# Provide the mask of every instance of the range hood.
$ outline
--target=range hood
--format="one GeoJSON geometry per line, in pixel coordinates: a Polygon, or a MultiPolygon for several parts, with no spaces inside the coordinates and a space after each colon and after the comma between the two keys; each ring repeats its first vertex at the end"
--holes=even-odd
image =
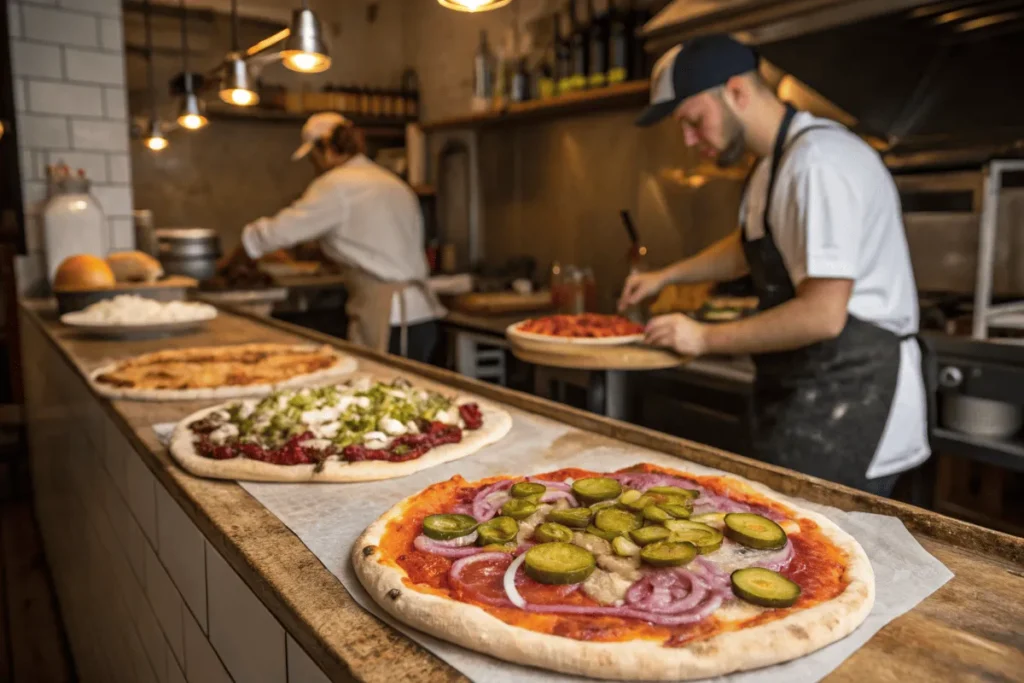
{"type": "Polygon", "coordinates": [[[642,29],[655,52],[695,35],[726,32],[755,47],[773,66],[796,78],[855,118],[857,131],[884,140],[888,158],[898,165],[970,165],[991,157],[1024,156],[1024,88],[1020,87],[1024,65],[1024,0],[673,0],[642,29]]]}

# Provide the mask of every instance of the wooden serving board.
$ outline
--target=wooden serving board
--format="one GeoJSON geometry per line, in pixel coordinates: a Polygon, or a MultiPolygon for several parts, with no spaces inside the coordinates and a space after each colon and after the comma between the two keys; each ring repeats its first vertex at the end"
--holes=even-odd
{"type": "Polygon", "coordinates": [[[450,308],[466,313],[482,315],[506,315],[517,313],[550,310],[553,305],[550,291],[541,291],[528,294],[521,294],[513,292],[471,293],[457,296],[452,299],[450,308]]]}
{"type": "Polygon", "coordinates": [[[520,360],[538,365],[554,367],[593,370],[631,370],[635,371],[671,368],[686,363],[689,359],[661,349],[638,344],[615,346],[577,346],[566,344],[552,344],[534,341],[509,338],[512,353],[520,360]]]}

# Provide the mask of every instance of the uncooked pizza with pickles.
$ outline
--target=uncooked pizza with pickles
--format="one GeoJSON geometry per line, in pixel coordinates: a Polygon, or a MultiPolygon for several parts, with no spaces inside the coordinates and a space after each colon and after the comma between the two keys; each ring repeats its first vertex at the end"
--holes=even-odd
{"type": "Polygon", "coordinates": [[[353,548],[353,562],[361,582],[376,602],[395,618],[429,634],[510,662],[596,678],[638,680],[691,680],[763,667],[805,656],[848,635],[863,622],[874,602],[874,578],[868,559],[857,541],[822,515],[797,506],[763,486],[730,475],[701,475],[642,463],[613,473],[566,469],[530,476],[501,476],[473,482],[456,475],[400,502],[366,530],[353,548]]]}

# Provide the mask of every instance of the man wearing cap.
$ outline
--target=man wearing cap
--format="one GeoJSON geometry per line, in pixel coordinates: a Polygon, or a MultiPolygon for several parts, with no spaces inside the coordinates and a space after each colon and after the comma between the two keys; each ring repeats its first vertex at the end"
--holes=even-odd
{"type": "Polygon", "coordinates": [[[312,114],[302,129],[302,144],[292,156],[293,161],[309,157],[318,175],[300,199],[274,216],[260,219],[246,226],[235,258],[257,259],[273,251],[317,239],[324,254],[342,267],[347,291],[348,339],[383,352],[397,353],[426,362],[436,344],[438,332],[436,320],[446,312],[425,282],[429,272],[424,253],[423,219],[417,197],[403,181],[365,156],[362,133],[339,113],[312,114]]]}
{"type": "Polygon", "coordinates": [[[898,474],[925,461],[930,454],[927,436],[928,404],[921,359],[929,357],[917,343],[918,303],[896,186],[880,158],[871,147],[840,124],[797,111],[780,101],[759,75],[755,51],[726,36],[706,36],[673,48],[657,62],[652,79],[651,104],[636,121],[644,127],[670,116],[682,127],[685,143],[725,166],[738,164],[748,151],[758,158],[742,197],[738,230],[694,256],[657,271],[628,277],[620,303],[623,308],[650,296],[668,284],[731,280],[749,274],[760,301],[757,315],[722,324],[703,324],[681,314],[652,318],[645,332],[649,343],[669,347],[684,355],[751,354],[756,365],[754,450],[757,458],[881,495],[890,495],[898,474]]]}

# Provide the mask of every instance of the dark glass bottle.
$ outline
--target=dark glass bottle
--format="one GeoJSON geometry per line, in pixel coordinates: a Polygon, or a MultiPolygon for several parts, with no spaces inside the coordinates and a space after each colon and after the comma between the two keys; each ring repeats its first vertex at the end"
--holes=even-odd
{"type": "Polygon", "coordinates": [[[572,64],[571,49],[571,32],[572,28],[570,23],[567,31],[562,32],[563,22],[563,16],[559,13],[553,14],[555,33],[554,43],[555,49],[555,85],[557,94],[562,94],[571,91],[572,64]]]}
{"type": "Polygon", "coordinates": [[[572,27],[571,42],[571,60],[572,64],[571,91],[585,90],[587,82],[589,58],[588,33],[587,27],[582,18],[578,17],[576,10],[576,0],[569,0],[570,18],[572,27]]]}
{"type": "Polygon", "coordinates": [[[588,88],[599,88],[607,85],[608,58],[608,12],[595,11],[594,0],[587,0],[587,5],[590,22],[588,33],[589,53],[588,76],[588,88]]]}
{"type": "Polygon", "coordinates": [[[644,48],[644,41],[636,34],[651,18],[651,12],[645,8],[636,9],[632,0],[629,1],[629,14],[631,22],[629,29],[629,35],[631,39],[630,54],[630,71],[629,78],[634,79],[646,78],[649,74],[650,66],[650,60],[644,48]]]}
{"type": "Polygon", "coordinates": [[[608,58],[607,83],[610,85],[623,82],[631,78],[630,69],[630,39],[628,26],[629,20],[628,16],[616,6],[615,0],[610,0],[608,19],[608,58]]]}
{"type": "Polygon", "coordinates": [[[524,102],[530,99],[531,95],[530,88],[530,78],[527,67],[527,61],[524,56],[517,60],[517,65],[511,79],[510,98],[512,102],[524,102]]]}

